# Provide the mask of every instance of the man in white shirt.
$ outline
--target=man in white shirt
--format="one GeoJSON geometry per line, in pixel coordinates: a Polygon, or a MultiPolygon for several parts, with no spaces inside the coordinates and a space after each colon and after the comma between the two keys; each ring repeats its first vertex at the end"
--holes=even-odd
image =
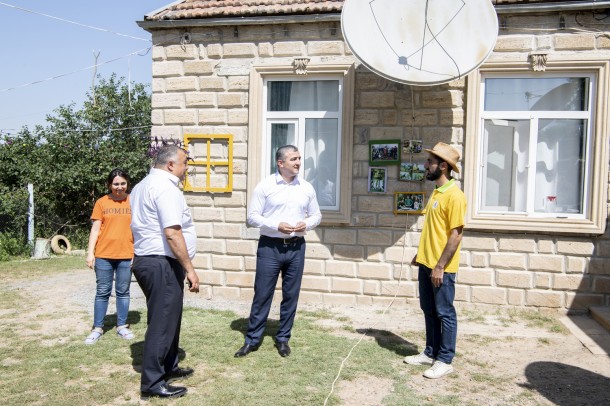
{"type": "Polygon", "coordinates": [[[187,391],[186,387],[170,386],[170,382],[192,375],[194,371],[189,368],[179,368],[178,348],[182,313],[185,275],[188,281],[191,292],[199,292],[199,280],[191,261],[196,252],[196,235],[190,212],[183,195],[177,185],[183,180],[188,166],[188,157],[185,151],[174,145],[161,147],[155,159],[154,166],[143,180],[135,186],[130,196],[132,211],[131,227],[134,238],[134,257],[132,268],[137,281],[146,297],[148,311],[147,316],[147,327],[142,358],[141,389],[142,397],[161,397],[166,398],[183,396],[187,391]]]}
{"type": "Polygon", "coordinates": [[[296,312],[304,266],[306,246],[304,236],[308,230],[315,228],[321,222],[321,215],[314,188],[311,184],[298,176],[301,163],[301,155],[295,146],[287,145],[279,148],[276,153],[277,172],[260,182],[255,189],[250,203],[247,220],[250,225],[259,228],[261,236],[258,244],[254,296],[244,345],[235,353],[235,357],[244,357],[259,347],[269,313],[278,276],[282,274],[282,301],[280,307],[280,323],[275,338],[278,353],[283,357],[289,356],[291,350],[288,343],[296,312]]]}

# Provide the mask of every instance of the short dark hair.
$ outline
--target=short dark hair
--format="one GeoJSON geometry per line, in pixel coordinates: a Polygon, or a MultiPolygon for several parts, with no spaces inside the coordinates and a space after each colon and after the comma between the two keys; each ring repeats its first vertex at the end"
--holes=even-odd
{"type": "Polygon", "coordinates": [[[176,158],[178,153],[180,150],[186,153],[186,151],[178,146],[174,145],[166,145],[159,148],[154,160],[153,166],[157,168],[166,165],[170,161],[176,158]]]}
{"type": "Polygon", "coordinates": [[[297,146],[291,145],[285,145],[278,148],[275,155],[276,161],[280,160],[284,160],[285,157],[288,152],[297,152],[298,150],[297,146]]]}
{"type": "Polygon", "coordinates": [[[115,177],[119,176],[120,177],[124,178],[127,182],[127,186],[129,189],[130,183],[130,178],[128,174],[124,171],[122,169],[116,168],[115,167],[109,174],[107,178],[107,185],[109,189],[113,182],[115,177]]]}

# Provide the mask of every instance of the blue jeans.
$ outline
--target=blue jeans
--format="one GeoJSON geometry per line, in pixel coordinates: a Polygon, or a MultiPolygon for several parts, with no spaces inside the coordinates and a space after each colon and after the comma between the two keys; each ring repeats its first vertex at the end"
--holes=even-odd
{"type": "Polygon", "coordinates": [[[96,275],[96,280],[97,286],[94,307],[94,328],[102,328],[104,324],[104,319],[107,311],[109,298],[112,290],[113,278],[115,279],[116,308],[117,316],[117,326],[123,326],[127,324],[127,318],[129,309],[130,295],[131,271],[131,260],[96,258],[94,268],[96,275]]]}
{"type": "Polygon", "coordinates": [[[419,269],[419,284],[420,306],[425,315],[426,337],[426,346],[424,353],[428,356],[450,365],[455,355],[457,332],[457,315],[453,303],[455,295],[455,287],[456,273],[444,273],[442,285],[437,288],[433,286],[430,277],[431,273],[431,269],[420,264],[419,269]]]}

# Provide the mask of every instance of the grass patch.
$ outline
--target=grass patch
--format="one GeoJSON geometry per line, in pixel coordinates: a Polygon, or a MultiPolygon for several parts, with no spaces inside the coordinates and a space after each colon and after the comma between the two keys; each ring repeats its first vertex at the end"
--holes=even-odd
{"type": "MultiPolygon", "coordinates": [[[[39,323],[53,321],[57,316],[51,308],[28,319],[23,313],[12,309],[39,309],[38,297],[29,290],[18,288],[21,278],[25,284],[34,275],[40,279],[47,275],[83,268],[84,257],[66,257],[35,261],[15,261],[0,264],[0,273],[18,282],[0,287],[0,373],[5,379],[0,389],[0,396],[4,404],[42,404],[46,405],[97,404],[138,404],[141,356],[146,325],[146,310],[130,309],[129,321],[136,336],[132,341],[121,340],[111,328],[95,345],[85,346],[83,331],[60,328],[44,333],[36,331],[39,323]]],[[[277,320],[270,320],[260,349],[247,357],[237,359],[232,356],[243,342],[248,320],[230,311],[185,308],[182,322],[180,346],[184,352],[181,365],[195,368],[195,375],[184,382],[190,394],[171,403],[178,405],[321,405],[327,397],[340,365],[359,338],[341,336],[316,322],[322,319],[338,320],[332,312],[303,312],[297,316],[291,344],[293,351],[290,357],[280,358],[273,344],[273,335],[277,329],[277,320]]],[[[404,385],[405,369],[402,359],[411,343],[393,333],[376,330],[374,339],[361,341],[345,363],[338,383],[367,375],[390,380],[395,383],[383,405],[401,405],[439,404],[443,399],[427,397],[423,399],[404,385]]],[[[337,386],[328,404],[341,405],[337,386]]],[[[75,318],[90,317],[86,311],[77,309],[70,315],[75,318]]],[[[160,400],[151,400],[151,404],[167,404],[160,400]]]]}

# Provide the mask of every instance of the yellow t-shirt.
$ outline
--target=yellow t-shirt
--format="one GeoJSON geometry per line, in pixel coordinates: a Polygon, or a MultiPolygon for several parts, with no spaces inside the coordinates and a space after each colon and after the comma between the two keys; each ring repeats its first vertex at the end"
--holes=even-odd
{"type": "Polygon", "coordinates": [[[132,232],[130,227],[131,219],[131,210],[129,196],[124,200],[120,201],[113,200],[110,196],[106,195],[96,201],[91,217],[92,220],[101,220],[101,227],[95,247],[94,254],[96,258],[113,259],[129,259],[133,258],[134,250],[134,242],[132,232]]]}
{"type": "MultiPolygon", "coordinates": [[[[434,190],[431,195],[424,211],[424,223],[417,254],[417,262],[429,268],[433,269],[436,265],[447,243],[451,230],[464,225],[464,220],[466,209],[466,201],[465,196],[461,189],[455,184],[455,180],[453,179],[444,185],[434,190]]],[[[461,242],[454,255],[445,268],[445,272],[450,273],[456,273],[459,265],[461,242]]]]}

